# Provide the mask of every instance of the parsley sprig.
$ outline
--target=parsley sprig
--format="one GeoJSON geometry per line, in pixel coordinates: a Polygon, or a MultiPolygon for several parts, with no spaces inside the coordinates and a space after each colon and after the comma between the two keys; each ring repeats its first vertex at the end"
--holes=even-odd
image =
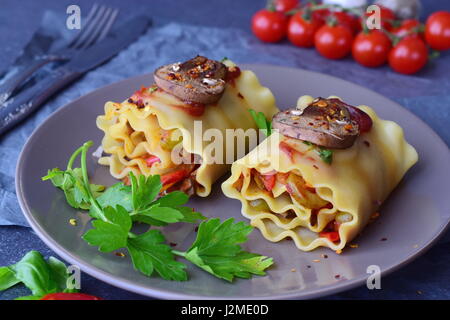
{"type": "Polygon", "coordinates": [[[88,210],[92,219],[91,223],[93,228],[87,231],[82,237],[89,245],[97,246],[100,252],[110,252],[124,248],[128,251],[135,269],[148,276],[158,273],[163,279],[181,281],[187,280],[186,265],[176,260],[176,256],[182,257],[215,276],[232,282],[235,277],[249,278],[253,275],[265,275],[264,270],[274,263],[272,258],[244,251],[239,244],[247,241],[247,237],[253,228],[242,222],[235,223],[231,218],[221,222],[218,218],[205,221],[200,224],[196,240],[186,252],[173,250],[166,242],[164,235],[160,230],[151,228],[142,234],[136,234],[132,232],[134,221],[158,227],[177,222],[195,223],[206,219],[203,215],[186,206],[189,197],[183,192],[175,191],[158,198],[162,185],[159,175],[149,176],[129,174],[130,186],[118,183],[106,189],[89,182],[86,160],[88,150],[93,144],[89,141],[75,151],[70,158],[66,171],[54,168],[42,180],[51,180],[54,185],[64,191],[69,204],[76,208],[88,210]],[[75,159],[80,156],[81,168],[72,169],[75,159]]]}
{"type": "Polygon", "coordinates": [[[0,267],[0,291],[6,290],[22,282],[31,291],[31,295],[17,298],[14,300],[39,300],[47,294],[61,292],[68,293],[77,292],[78,290],[73,288],[67,270],[66,265],[55,257],[49,257],[46,261],[40,252],[34,251],[30,251],[18,262],[12,265],[0,267]]]}

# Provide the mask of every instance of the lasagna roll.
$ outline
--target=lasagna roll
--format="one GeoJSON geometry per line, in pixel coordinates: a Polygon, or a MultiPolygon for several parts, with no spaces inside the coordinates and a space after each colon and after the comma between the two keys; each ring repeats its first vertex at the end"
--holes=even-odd
{"type": "Polygon", "coordinates": [[[251,224],[259,229],[267,240],[277,242],[285,238],[291,238],[299,250],[309,251],[321,246],[327,247],[333,250],[340,250],[356,236],[360,233],[371,217],[400,181],[405,174],[418,160],[418,156],[414,148],[405,141],[402,128],[394,122],[380,119],[370,107],[366,106],[353,107],[346,104],[337,97],[330,97],[326,99],[303,96],[298,101],[296,108],[278,113],[273,119],[272,125],[276,130],[257,147],[246,156],[233,163],[230,178],[223,183],[222,188],[226,196],[240,200],[242,204],[242,215],[251,220],[251,224]]]}
{"type": "Polygon", "coordinates": [[[102,142],[103,156],[99,159],[99,163],[108,166],[112,176],[126,181],[129,173],[149,175],[161,175],[164,191],[180,190],[192,195],[206,196],[210,193],[212,183],[230,169],[224,158],[227,153],[233,153],[235,150],[226,150],[235,147],[225,144],[219,145],[224,156],[217,161],[217,156],[207,148],[215,140],[208,135],[208,131],[225,136],[225,129],[247,129],[256,127],[248,109],[255,109],[270,117],[278,111],[274,97],[269,89],[262,86],[253,72],[241,70],[228,59],[223,63],[198,56],[188,61],[169,65],[157,69],[154,74],[155,84],[149,87],[143,87],[122,103],[107,102],[104,109],[105,113],[97,117],[97,126],[105,133],[102,142]]]}

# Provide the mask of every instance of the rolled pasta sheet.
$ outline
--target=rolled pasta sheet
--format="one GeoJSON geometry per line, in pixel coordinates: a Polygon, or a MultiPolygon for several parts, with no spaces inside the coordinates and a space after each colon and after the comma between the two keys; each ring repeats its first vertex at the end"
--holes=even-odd
{"type": "MultiPolygon", "coordinates": [[[[205,110],[199,113],[199,107],[191,105],[156,87],[144,88],[138,91],[129,99],[121,103],[107,102],[104,109],[105,113],[97,117],[97,126],[105,133],[101,144],[105,155],[98,160],[100,164],[109,166],[111,175],[118,179],[125,179],[130,171],[136,174],[152,175],[160,174],[166,189],[173,188],[184,191],[188,188],[182,185],[187,183],[196,195],[207,196],[211,191],[211,185],[230,168],[225,159],[227,154],[235,154],[233,145],[216,141],[214,133],[226,137],[225,129],[242,129],[257,128],[248,109],[262,112],[269,118],[278,111],[273,94],[269,89],[262,86],[253,72],[245,70],[238,77],[227,83],[224,93],[216,104],[203,106],[205,110]],[[211,153],[211,142],[217,142],[221,149],[211,153]],[[174,149],[178,152],[178,160],[174,161],[174,149]],[[179,183],[180,174],[185,174],[179,183]],[[207,132],[213,133],[212,138],[207,132]],[[179,164],[181,158],[184,163],[179,164]],[[175,187],[173,181],[177,181],[175,187]]],[[[229,66],[235,65],[229,60],[224,63],[229,66]]]]}
{"type": "MultiPolygon", "coordinates": [[[[291,237],[300,250],[309,251],[321,246],[328,247],[333,250],[343,249],[367,224],[371,217],[400,181],[410,167],[418,161],[418,155],[414,148],[405,141],[402,128],[394,122],[380,119],[369,106],[358,106],[372,118],[373,126],[370,131],[359,136],[351,148],[339,150],[334,150],[331,164],[324,162],[318,147],[297,139],[290,138],[275,132],[245,157],[238,160],[232,166],[230,178],[223,183],[222,188],[226,196],[240,200],[242,204],[242,214],[250,220],[252,225],[258,228],[266,239],[275,242],[291,237]],[[334,227],[335,238],[331,237],[329,230],[334,227]]],[[[314,98],[308,96],[303,96],[297,101],[300,107],[308,105],[314,98]]]]}

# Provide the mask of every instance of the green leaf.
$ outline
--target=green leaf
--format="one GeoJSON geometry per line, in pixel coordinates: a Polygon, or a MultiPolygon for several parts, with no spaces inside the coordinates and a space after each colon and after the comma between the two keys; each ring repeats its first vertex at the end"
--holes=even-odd
{"type": "Polygon", "coordinates": [[[107,188],[105,192],[96,199],[100,206],[104,208],[108,206],[115,207],[119,205],[125,208],[129,213],[133,208],[132,201],[131,186],[127,186],[122,183],[117,183],[107,188]]]}
{"type": "Polygon", "coordinates": [[[196,223],[200,221],[198,220],[204,220],[207,218],[200,213],[201,212],[197,212],[193,209],[188,207],[178,207],[177,209],[183,214],[183,218],[179,221],[189,223],[196,223]]]}
{"type": "Polygon", "coordinates": [[[273,264],[273,259],[268,257],[243,251],[233,256],[217,256],[199,255],[197,247],[188,252],[185,257],[199,267],[215,276],[226,280],[232,282],[234,277],[244,278],[249,279],[253,274],[258,275],[265,275],[264,270],[273,264]]]}
{"type": "Polygon", "coordinates": [[[251,114],[258,128],[262,130],[265,134],[267,136],[271,135],[272,131],[272,126],[271,121],[267,120],[263,112],[260,112],[256,113],[256,111],[252,109],[248,109],[251,114]]]}
{"type": "Polygon", "coordinates": [[[41,254],[36,251],[30,251],[16,264],[11,267],[15,273],[16,278],[23,282],[26,287],[32,291],[33,295],[38,296],[42,296],[48,293],[58,292],[60,289],[57,282],[51,272],[51,270],[41,254]]]}
{"type": "Polygon", "coordinates": [[[183,214],[178,210],[174,208],[166,207],[162,207],[158,204],[155,205],[150,207],[143,211],[140,211],[139,214],[141,216],[145,216],[167,223],[172,223],[179,222],[183,218],[183,214]]]}
{"type": "Polygon", "coordinates": [[[41,300],[43,296],[29,295],[31,296],[24,296],[15,298],[14,300],[41,300]]]}
{"type": "MultiPolygon", "coordinates": [[[[90,206],[89,194],[86,189],[83,181],[81,168],[77,168],[70,170],[63,171],[57,168],[48,171],[48,174],[41,179],[44,180],[51,180],[54,186],[63,190],[65,194],[68,204],[77,209],[89,210],[90,206]]],[[[99,196],[105,189],[103,185],[90,184],[89,186],[94,198],[99,196]]]]}
{"type": "Polygon", "coordinates": [[[94,220],[92,224],[94,228],[88,231],[83,235],[83,239],[93,246],[98,246],[100,251],[105,252],[110,252],[126,246],[128,235],[132,225],[132,220],[125,208],[119,205],[115,209],[111,207],[106,207],[103,212],[107,221],[99,220],[94,220]]]}
{"type": "Polygon", "coordinates": [[[56,282],[58,287],[61,289],[66,289],[67,285],[68,274],[66,265],[61,261],[58,259],[54,257],[49,257],[47,261],[48,266],[49,266],[52,277],[54,278],[56,282]]]}
{"type": "Polygon", "coordinates": [[[155,175],[147,177],[144,175],[140,175],[137,179],[131,171],[129,177],[130,177],[132,194],[132,201],[134,210],[138,211],[145,208],[150,205],[159,193],[162,187],[162,184],[159,175],[155,175]]]}
{"type": "Polygon", "coordinates": [[[156,205],[156,203],[163,207],[175,207],[183,205],[187,203],[189,199],[189,197],[186,193],[179,191],[173,191],[163,196],[154,202],[156,205]]]}
{"type": "Polygon", "coordinates": [[[333,151],[329,149],[327,149],[320,147],[318,150],[319,155],[322,160],[323,161],[328,164],[330,164],[332,163],[333,151]]]}
{"type": "Polygon", "coordinates": [[[217,217],[201,223],[197,234],[197,238],[185,256],[191,262],[208,272],[218,277],[228,281],[232,281],[234,277],[249,278],[252,274],[259,275],[265,275],[264,270],[273,264],[273,259],[256,254],[243,251],[239,244],[247,241],[247,237],[253,228],[243,222],[234,223],[232,218],[225,220],[222,224],[217,217]]]}
{"type": "Polygon", "coordinates": [[[20,280],[16,278],[14,271],[12,270],[8,267],[0,267],[0,291],[6,290],[20,282],[20,280]]]}
{"type": "Polygon", "coordinates": [[[182,281],[187,280],[187,275],[185,271],[186,265],[176,261],[170,247],[162,242],[166,240],[159,230],[151,230],[134,238],[129,238],[127,246],[129,252],[131,256],[134,267],[145,275],[150,276],[155,271],[163,278],[167,280],[173,280],[182,281]]]}

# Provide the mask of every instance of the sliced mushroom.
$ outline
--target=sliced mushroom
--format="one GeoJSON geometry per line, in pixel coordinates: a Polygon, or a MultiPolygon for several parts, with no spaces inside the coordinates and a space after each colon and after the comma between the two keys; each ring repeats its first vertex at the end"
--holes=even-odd
{"type": "Polygon", "coordinates": [[[323,147],[335,149],[343,149],[351,147],[360,133],[359,123],[353,120],[345,103],[337,99],[328,99],[318,98],[299,113],[299,109],[292,109],[280,112],[274,116],[272,123],[273,128],[278,129],[282,135],[310,142],[323,147]]]}
{"type": "Polygon", "coordinates": [[[154,73],[154,79],[158,87],[182,100],[196,103],[207,104],[217,103],[224,91],[226,83],[225,80],[227,73],[227,67],[222,63],[218,61],[212,60],[202,56],[198,56],[183,63],[176,63],[159,67],[154,73]]]}

